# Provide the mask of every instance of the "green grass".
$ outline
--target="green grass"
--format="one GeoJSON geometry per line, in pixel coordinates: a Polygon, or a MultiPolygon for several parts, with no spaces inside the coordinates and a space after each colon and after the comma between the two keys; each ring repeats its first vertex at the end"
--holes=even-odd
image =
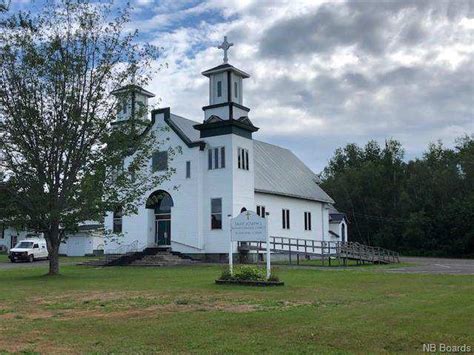
{"type": "Polygon", "coordinates": [[[280,268],[278,273],[286,286],[277,288],[253,288],[242,286],[218,286],[213,282],[222,269],[217,266],[204,266],[161,268],[143,268],[129,267],[95,268],[75,266],[64,266],[60,277],[44,277],[44,268],[26,268],[0,271],[0,351],[17,351],[51,353],[147,353],[154,352],[253,353],[257,352],[280,353],[421,352],[423,343],[467,344],[474,345],[474,281],[473,276],[461,276],[387,273],[377,267],[345,269],[280,268]]]}
{"type": "MultiPolygon", "coordinates": [[[[91,260],[96,259],[98,258],[93,256],[89,256],[73,257],[61,256],[60,259],[60,263],[72,263],[77,262],[77,263],[91,260]]],[[[0,263],[6,262],[10,262],[8,258],[8,254],[4,253],[0,253],[0,263]]]]}

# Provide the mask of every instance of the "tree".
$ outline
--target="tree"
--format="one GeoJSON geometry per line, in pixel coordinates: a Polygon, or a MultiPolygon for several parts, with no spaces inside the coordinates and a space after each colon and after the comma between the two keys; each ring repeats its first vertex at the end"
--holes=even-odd
{"type": "Polygon", "coordinates": [[[430,144],[422,157],[407,162],[403,161],[403,150],[399,142],[392,140],[386,141],[384,149],[372,140],[363,148],[351,143],[337,150],[322,174],[322,186],[334,199],[339,210],[347,214],[352,226],[349,230],[351,240],[362,242],[397,250],[407,254],[447,256],[465,256],[474,255],[474,138],[466,136],[457,140],[457,145],[452,149],[445,148],[441,142],[430,144]]]}
{"type": "Polygon", "coordinates": [[[116,9],[112,3],[100,4],[82,0],[49,1],[40,14],[18,12],[3,19],[0,35],[0,166],[9,183],[5,185],[18,213],[10,218],[11,222],[24,225],[44,233],[50,257],[49,274],[59,274],[58,254],[59,246],[67,232],[76,230],[79,223],[88,220],[100,220],[104,213],[120,206],[126,214],[136,212],[137,204],[142,202],[144,193],[171,176],[171,170],[149,176],[147,168],[152,151],[158,148],[160,138],[143,132],[147,123],[142,121],[145,108],[140,108],[129,121],[114,130],[110,124],[114,120],[122,99],[109,95],[112,91],[129,83],[132,77],[137,85],[146,85],[152,73],[151,65],[158,57],[157,48],[137,43],[137,32],[127,32],[125,27],[129,21],[130,8],[116,9]]]}

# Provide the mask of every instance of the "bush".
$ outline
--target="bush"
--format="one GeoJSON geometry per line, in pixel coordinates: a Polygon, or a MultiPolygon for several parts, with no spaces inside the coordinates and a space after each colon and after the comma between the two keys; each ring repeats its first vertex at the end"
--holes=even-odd
{"type": "MultiPolygon", "coordinates": [[[[224,268],[219,279],[222,280],[234,280],[257,281],[266,281],[266,269],[254,266],[244,265],[246,266],[240,266],[234,267],[234,275],[232,276],[228,267],[224,268]]],[[[279,278],[273,271],[268,281],[274,281],[278,282],[279,278]]]]}
{"type": "Polygon", "coordinates": [[[241,266],[234,271],[234,278],[238,280],[250,280],[255,281],[264,280],[266,279],[265,274],[265,270],[262,269],[257,267],[251,266],[241,266]]]}
{"type": "Polygon", "coordinates": [[[230,271],[229,267],[227,267],[223,269],[221,275],[219,279],[222,280],[229,280],[233,279],[233,278],[230,271]]]}

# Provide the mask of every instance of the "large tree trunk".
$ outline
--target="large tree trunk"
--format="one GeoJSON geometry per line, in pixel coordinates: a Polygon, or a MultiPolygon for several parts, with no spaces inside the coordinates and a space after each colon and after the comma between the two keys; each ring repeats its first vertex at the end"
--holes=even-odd
{"type": "Polygon", "coordinates": [[[54,223],[51,227],[50,231],[45,235],[45,239],[46,238],[49,256],[49,270],[48,275],[59,275],[59,250],[60,240],[59,223],[54,223]]]}

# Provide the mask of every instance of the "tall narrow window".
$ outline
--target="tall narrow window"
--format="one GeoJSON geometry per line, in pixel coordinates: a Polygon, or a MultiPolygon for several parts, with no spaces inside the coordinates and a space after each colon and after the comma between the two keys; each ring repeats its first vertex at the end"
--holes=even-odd
{"type": "Polygon", "coordinates": [[[238,98],[238,83],[236,82],[234,82],[234,94],[235,98],[238,98]]]}
{"type": "Polygon", "coordinates": [[[222,199],[220,198],[215,198],[211,199],[211,229],[222,229],[222,199]]]}
{"type": "Polygon", "coordinates": [[[221,147],[220,149],[221,157],[221,163],[220,168],[225,168],[225,147],[221,147]]]}
{"type": "Polygon", "coordinates": [[[285,229],[290,229],[290,213],[289,209],[282,209],[282,228],[285,229]]]}
{"type": "Polygon", "coordinates": [[[218,81],[217,84],[217,97],[221,97],[222,95],[222,81],[218,81]]]}
{"type": "Polygon", "coordinates": [[[257,215],[258,215],[263,218],[266,218],[266,210],[265,206],[258,205],[257,208],[257,215]]]}
{"type": "Polygon", "coordinates": [[[5,223],[2,223],[0,226],[0,239],[4,239],[5,235],[5,223]]]}
{"type": "Polygon", "coordinates": [[[190,178],[191,176],[191,161],[186,161],[186,178],[190,178]]]}
{"type": "Polygon", "coordinates": [[[241,148],[239,146],[238,151],[238,168],[241,169],[245,170],[249,170],[249,154],[247,149],[241,148]]]}
{"type": "Polygon", "coordinates": [[[209,170],[225,168],[225,147],[220,147],[218,148],[210,148],[208,152],[208,168],[209,170]]]}
{"type": "Polygon", "coordinates": [[[121,207],[118,207],[113,213],[113,233],[121,233],[122,231],[122,222],[123,212],[121,207]]]}
{"type": "Polygon", "coordinates": [[[312,230],[311,221],[311,212],[304,212],[304,223],[305,229],[306,231],[310,231],[312,230]]]}

